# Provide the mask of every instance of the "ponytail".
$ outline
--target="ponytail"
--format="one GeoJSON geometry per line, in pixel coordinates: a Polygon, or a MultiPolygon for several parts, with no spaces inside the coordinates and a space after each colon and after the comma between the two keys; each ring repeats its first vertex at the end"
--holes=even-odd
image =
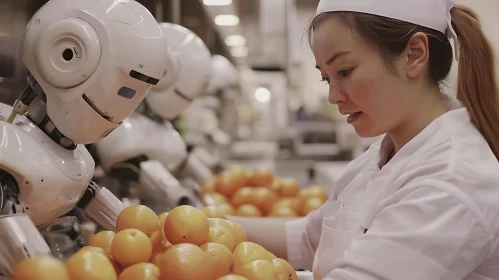
{"type": "Polygon", "coordinates": [[[464,105],[468,111],[472,122],[484,137],[498,160],[499,160],[499,92],[496,80],[495,62],[495,58],[493,50],[483,31],[477,14],[469,8],[457,4],[451,11],[452,21],[452,25],[457,34],[460,51],[458,73],[458,78],[457,97],[464,105]]]}

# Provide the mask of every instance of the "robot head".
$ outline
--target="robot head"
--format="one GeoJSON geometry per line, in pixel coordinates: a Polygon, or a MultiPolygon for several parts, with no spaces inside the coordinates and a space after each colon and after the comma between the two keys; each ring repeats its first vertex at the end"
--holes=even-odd
{"type": "Polygon", "coordinates": [[[238,72],[234,65],[225,57],[220,55],[213,55],[211,61],[211,66],[213,74],[209,84],[206,92],[211,95],[216,93],[218,91],[226,89],[226,88],[235,87],[239,84],[239,79],[238,72]]]}
{"type": "Polygon", "coordinates": [[[199,95],[204,91],[211,77],[210,56],[210,51],[201,39],[191,31],[179,25],[168,23],[161,23],[160,25],[167,43],[170,54],[168,58],[171,60],[172,69],[168,69],[166,74],[157,86],[153,87],[150,94],[146,98],[146,102],[153,112],[165,119],[172,119],[176,117],[199,95]]]}
{"type": "Polygon", "coordinates": [[[54,125],[64,136],[77,143],[88,144],[95,142],[104,137],[120,125],[123,120],[132,113],[145,97],[148,92],[164,75],[167,65],[167,48],[161,29],[149,11],[138,2],[133,0],[88,0],[82,1],[60,0],[52,0],[47,3],[32,17],[25,31],[21,47],[21,57],[24,64],[43,90],[47,113],[54,125]]]}

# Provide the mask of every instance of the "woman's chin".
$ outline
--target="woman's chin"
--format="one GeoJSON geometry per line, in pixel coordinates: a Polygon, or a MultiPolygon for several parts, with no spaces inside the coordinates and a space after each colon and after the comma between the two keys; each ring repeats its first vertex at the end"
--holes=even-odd
{"type": "Polygon", "coordinates": [[[358,127],[354,126],[356,133],[360,138],[370,138],[379,136],[383,134],[384,133],[381,133],[372,129],[367,129],[364,127],[358,127]]]}

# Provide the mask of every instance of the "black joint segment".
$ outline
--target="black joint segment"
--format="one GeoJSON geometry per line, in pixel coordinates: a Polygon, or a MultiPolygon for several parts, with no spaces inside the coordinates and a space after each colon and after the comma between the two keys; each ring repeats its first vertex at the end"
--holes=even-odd
{"type": "Polygon", "coordinates": [[[96,184],[95,182],[91,181],[88,186],[87,189],[80,200],[77,205],[78,207],[83,209],[86,208],[86,207],[95,196],[95,195],[97,192],[101,187],[96,184]]]}

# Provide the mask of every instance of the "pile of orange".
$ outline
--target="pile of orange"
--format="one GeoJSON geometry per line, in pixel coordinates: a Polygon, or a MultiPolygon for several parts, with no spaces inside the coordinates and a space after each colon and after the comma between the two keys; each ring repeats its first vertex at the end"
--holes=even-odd
{"type": "Polygon", "coordinates": [[[275,256],[257,244],[248,241],[244,229],[236,223],[218,218],[209,218],[199,209],[189,206],[180,206],[158,216],[146,206],[136,205],[125,208],[118,217],[116,231],[103,231],[96,234],[89,240],[89,245],[81,249],[64,263],[52,257],[36,257],[24,260],[17,264],[13,271],[12,280],[46,280],[50,279],[69,280],[236,280],[298,280],[296,273],[288,262],[275,256]]]}
{"type": "Polygon", "coordinates": [[[321,186],[310,186],[306,188],[302,188],[296,180],[292,178],[284,178],[275,176],[269,171],[260,169],[249,171],[240,167],[236,167],[229,170],[223,171],[201,186],[200,191],[203,196],[204,202],[208,205],[203,211],[210,217],[224,217],[228,215],[251,217],[292,217],[305,216],[310,212],[318,208],[326,202],[327,198],[327,194],[321,186]]]}

